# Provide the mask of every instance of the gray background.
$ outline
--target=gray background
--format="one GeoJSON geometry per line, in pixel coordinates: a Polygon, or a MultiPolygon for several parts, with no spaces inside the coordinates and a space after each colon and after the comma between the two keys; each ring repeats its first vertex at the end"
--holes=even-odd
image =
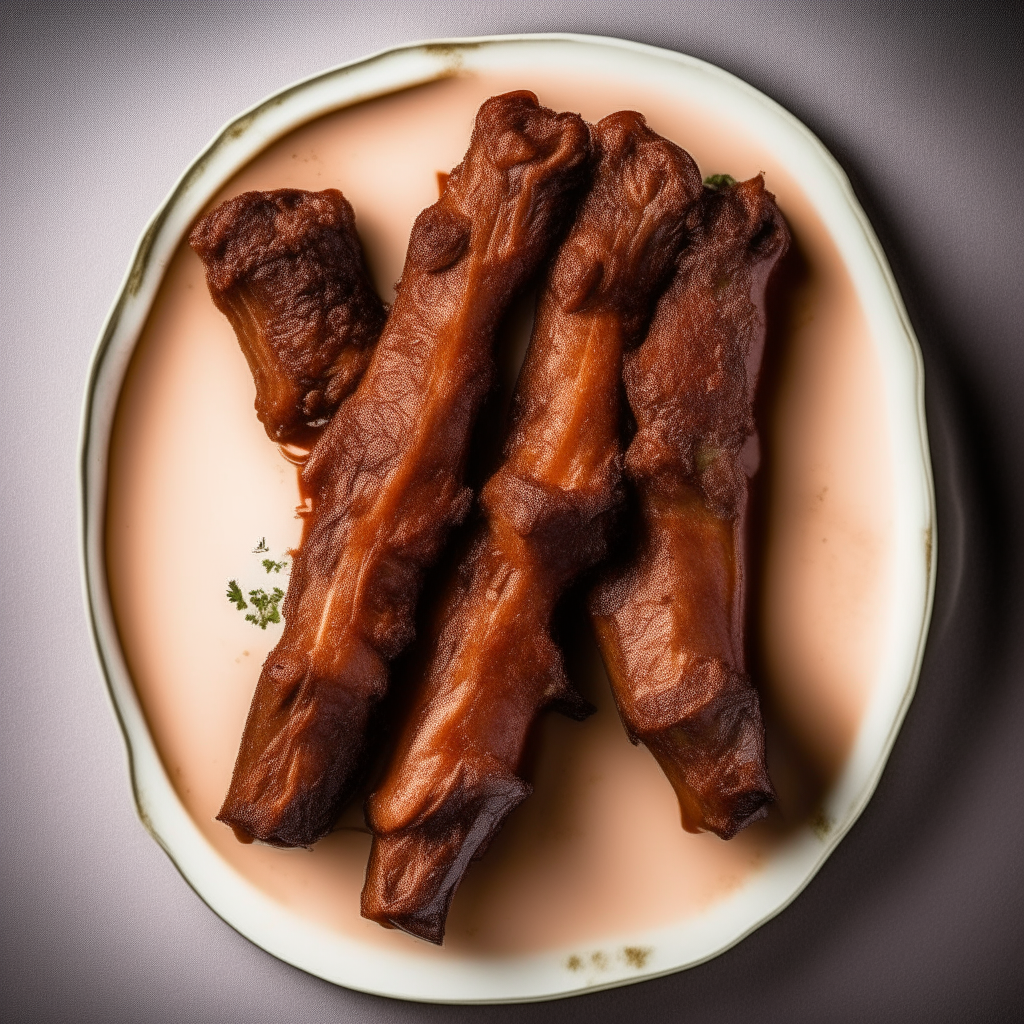
{"type": "Polygon", "coordinates": [[[625,3],[606,5],[550,0],[419,5],[279,3],[35,5],[2,13],[1,374],[2,437],[0,804],[0,1014],[11,1020],[146,1021],[734,1021],[1014,1020],[1024,1002],[1024,642],[1021,634],[1024,459],[1022,307],[1024,106],[1021,15],[1012,8],[922,5],[920,16],[899,3],[625,3]],[[618,35],[691,53],[740,75],[801,117],[844,163],[889,255],[923,347],[928,375],[928,409],[939,500],[940,572],[934,619],[920,687],[876,796],[854,829],[795,905],[733,950],[702,967],[665,979],[565,1002],[524,1007],[456,1008],[405,1004],[340,990],[273,960],[218,920],[189,889],[134,817],[124,747],[93,658],[80,595],[76,532],[76,445],[88,357],[140,230],[180,172],[227,118],[298,77],[389,45],[426,37],[547,30],[618,35]]]}

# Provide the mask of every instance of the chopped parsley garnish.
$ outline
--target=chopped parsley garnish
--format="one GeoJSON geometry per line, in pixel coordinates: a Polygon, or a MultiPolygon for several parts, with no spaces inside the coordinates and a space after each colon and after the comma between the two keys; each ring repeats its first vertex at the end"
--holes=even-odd
{"type": "Polygon", "coordinates": [[[716,190],[726,188],[736,184],[736,179],[728,174],[713,174],[704,179],[704,184],[707,186],[716,190]]]}
{"type": "Polygon", "coordinates": [[[246,621],[251,622],[264,630],[269,623],[279,623],[281,619],[279,608],[280,602],[285,595],[281,588],[275,587],[269,594],[262,588],[249,590],[249,599],[255,610],[245,616],[246,621]]]}
{"type": "MultiPolygon", "coordinates": [[[[269,592],[261,586],[247,591],[248,601],[236,579],[231,579],[228,583],[226,593],[227,598],[240,612],[252,608],[245,616],[245,620],[265,630],[269,624],[282,622],[280,605],[286,593],[279,587],[274,587],[269,592]]],[[[288,562],[284,560],[279,561],[267,556],[260,561],[265,573],[279,573],[288,567],[288,562]]],[[[269,553],[270,549],[264,536],[253,550],[253,554],[269,553]]]]}

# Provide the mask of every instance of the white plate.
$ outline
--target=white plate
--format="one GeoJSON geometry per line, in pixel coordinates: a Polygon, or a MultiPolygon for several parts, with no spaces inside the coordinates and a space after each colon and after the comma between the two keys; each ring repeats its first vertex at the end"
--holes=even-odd
{"type": "Polygon", "coordinates": [[[135,796],[141,820],[210,907],[245,936],[280,959],[340,985],[386,995],[429,1001],[489,1002],[543,999],[637,981],[697,964],[727,949],[787,905],[804,888],[864,808],[880,776],[916,685],[931,610],[935,560],[934,501],[926,437],[921,356],[882,250],[840,167],[811,133],[778,105],[728,73],[689,57],[625,41],[581,36],[553,35],[445,41],[400,47],[327,72],[281,91],[229,124],[186,171],[146,228],[96,346],[83,414],[81,464],[84,585],[99,658],[128,744],[135,796]],[[759,144],[797,181],[839,252],[865,317],[880,368],[893,473],[891,613],[871,691],[849,752],[824,802],[817,829],[808,823],[730,895],[675,923],[619,936],[608,948],[643,950],[643,955],[577,957],[567,946],[523,955],[476,957],[459,954],[425,958],[415,950],[368,945],[317,924],[267,896],[220,856],[183,806],[156,749],[122,651],[108,589],[104,544],[108,462],[114,416],[129,362],[171,259],[197,214],[235,173],[280,136],[327,112],[458,73],[506,71],[547,65],[592,76],[624,75],[666,95],[709,106],[759,144]]]}

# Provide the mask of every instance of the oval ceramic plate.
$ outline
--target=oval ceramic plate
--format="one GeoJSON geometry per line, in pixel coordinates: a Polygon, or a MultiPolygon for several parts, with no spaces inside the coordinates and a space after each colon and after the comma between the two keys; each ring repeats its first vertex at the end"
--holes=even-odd
{"type": "MultiPolygon", "coordinates": [[[[195,890],[226,922],[273,955],[332,982],[380,994],[430,1001],[487,1002],[542,999],[636,981],[694,965],[722,952],[785,907],[809,881],[861,812],[876,785],[915,687],[930,614],[935,564],[934,505],[925,427],[921,357],[885,258],[841,168],[807,129],[772,101],[723,71],[689,57],[624,41],[576,36],[525,36],[419,44],[394,49],[313,77],[273,96],[230,123],[187,170],[147,227],[98,342],[85,401],[81,459],[85,590],[99,656],[129,748],[132,782],[141,819],[195,890]],[[213,773],[212,793],[225,780],[240,721],[221,738],[225,754],[195,767],[155,727],[162,706],[189,706],[188,671],[163,683],[136,655],[111,575],[118,564],[123,500],[110,481],[121,464],[114,423],[133,385],[129,366],[148,360],[160,297],[201,281],[182,243],[195,217],[227,188],[259,187],[259,159],[317,163],[279,183],[340,187],[353,199],[379,284],[400,267],[401,252],[360,181],[384,175],[385,154],[348,145],[334,168],[302,133],[318,118],[404,118],[407,132],[444,107],[459,123],[450,146],[428,127],[409,158],[420,183],[458,161],[478,99],[500,86],[534,88],[545,104],[593,118],[625,105],[644,110],[653,126],[693,152],[705,173],[764,171],[802,246],[815,294],[835,299],[790,318],[795,338],[767,445],[772,451],[771,539],[762,609],[771,746],[775,721],[820,738],[823,785],[813,808],[786,813],[792,768],[780,753],[773,767],[782,797],[774,825],[757,826],[732,844],[681,833],[668,789],[644,750],[627,746],[604,705],[595,725],[563,724],[564,749],[620,759],[608,773],[631,781],[643,799],[616,792],[596,769],[586,781],[540,764],[534,805],[575,808],[597,793],[593,831],[577,814],[574,840],[523,811],[456,897],[447,946],[440,951],[357,919],[358,869],[337,920],[314,906],[334,898],[296,895],[261,879],[345,856],[344,843],[364,857],[367,837],[341,838],[323,855],[230,846],[187,780],[213,773]],[[864,386],[828,337],[858,337],[864,386]],[[519,924],[495,925],[503,891],[524,909],[519,924]],[[875,450],[845,449],[846,439],[866,432],[881,439],[875,450]],[[608,823],[635,804],[653,808],[648,818],[608,823]],[[801,433],[833,437],[820,452],[802,449],[801,433]],[[832,608],[831,627],[810,629],[818,607],[832,608]],[[539,849],[533,875],[513,866],[539,849]],[[572,789],[573,799],[550,805],[550,790],[572,789]],[[685,876],[709,880],[701,892],[685,890],[685,876]],[[874,512],[849,495],[876,494],[874,512]],[[552,849],[573,852],[560,869],[552,849]],[[814,511],[837,501],[831,520],[814,511]]],[[[230,518],[213,499],[205,513],[221,547],[238,543],[225,566],[250,548],[255,525],[232,532],[230,518]]],[[[217,344],[244,388],[244,367],[225,322],[210,320],[217,344]]],[[[181,366],[200,421],[203,404],[199,357],[185,354],[181,366]]],[[[237,721],[255,684],[255,656],[239,673],[231,711],[237,721]]],[[[153,608],[140,619],[177,648],[187,647],[153,608]]],[[[246,628],[237,615],[210,635],[230,647],[246,628]]],[[[431,196],[406,197],[400,174],[391,194],[408,200],[408,220],[431,196]]],[[[257,439],[262,432],[243,400],[237,420],[257,439]]],[[[355,121],[321,121],[315,131],[350,131],[355,121]]],[[[216,585],[216,609],[203,619],[230,614],[216,585]]],[[[273,643],[272,633],[253,638],[256,655],[273,643]]],[[[172,463],[152,449],[139,465],[172,463]]],[[[389,151],[386,169],[403,163],[389,151]]]]}

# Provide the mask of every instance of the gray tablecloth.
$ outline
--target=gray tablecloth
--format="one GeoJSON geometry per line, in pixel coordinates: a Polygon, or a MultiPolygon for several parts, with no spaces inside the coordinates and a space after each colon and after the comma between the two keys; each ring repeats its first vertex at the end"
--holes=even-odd
{"type": "Polygon", "coordinates": [[[369,3],[37,4],[3,12],[0,288],[2,459],[0,768],[0,1015],[9,1020],[140,1021],[785,1021],[1012,1020],[1024,1004],[1024,649],[1021,524],[1024,520],[1024,278],[1024,98],[1020,9],[883,3],[575,3],[562,0],[413,4],[369,3]],[[432,1007],[389,1001],[335,988],[272,959],[218,920],[192,892],[136,819],[128,786],[125,749],[91,651],[80,590],[76,532],[76,449],[89,354],[141,229],[180,172],[226,119],[292,80],[389,45],[421,38],[553,29],[621,36],[697,55],[743,77],[804,119],[846,167],[887,251],[924,350],[939,511],[940,567],[934,619],[919,690],[877,793],[862,818],[803,895],[779,917],[712,963],[668,978],[564,1002],[518,1007],[432,1007]]]}

